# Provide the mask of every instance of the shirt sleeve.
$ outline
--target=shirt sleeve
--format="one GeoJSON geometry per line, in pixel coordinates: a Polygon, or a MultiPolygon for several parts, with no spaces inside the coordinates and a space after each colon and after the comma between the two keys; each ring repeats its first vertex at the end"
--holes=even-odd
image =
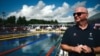
{"type": "Polygon", "coordinates": [[[62,39],[61,44],[68,44],[69,42],[69,37],[70,37],[69,33],[69,29],[67,29],[63,35],[62,39]]]}
{"type": "Polygon", "coordinates": [[[95,47],[100,46],[100,30],[98,29],[96,29],[94,33],[95,33],[95,38],[94,36],[95,42],[95,47]]]}

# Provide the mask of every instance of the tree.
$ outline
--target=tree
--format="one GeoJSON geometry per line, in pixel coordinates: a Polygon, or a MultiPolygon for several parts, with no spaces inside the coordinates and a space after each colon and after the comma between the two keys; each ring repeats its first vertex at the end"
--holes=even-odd
{"type": "Polygon", "coordinates": [[[20,25],[27,25],[27,22],[25,17],[22,17],[20,16],[17,21],[17,24],[20,25]]]}
{"type": "Polygon", "coordinates": [[[28,21],[30,25],[31,24],[57,24],[58,23],[57,20],[53,21],[54,20],[49,21],[43,20],[32,19],[28,21]]]}
{"type": "Polygon", "coordinates": [[[0,24],[2,24],[3,19],[1,17],[0,20],[0,24]]]}
{"type": "Polygon", "coordinates": [[[11,16],[7,18],[6,23],[11,24],[15,24],[16,22],[16,17],[15,16],[11,16]]]}
{"type": "Polygon", "coordinates": [[[55,23],[58,23],[57,19],[56,21],[55,19],[55,23]]]}
{"type": "Polygon", "coordinates": [[[0,26],[3,25],[3,20],[4,19],[0,18],[0,26]]]}
{"type": "Polygon", "coordinates": [[[22,18],[23,25],[27,25],[28,24],[25,16],[23,17],[22,18]]]}
{"type": "Polygon", "coordinates": [[[5,18],[5,14],[7,13],[3,12],[2,13],[2,25],[5,25],[5,19],[4,21],[5,18]]]}

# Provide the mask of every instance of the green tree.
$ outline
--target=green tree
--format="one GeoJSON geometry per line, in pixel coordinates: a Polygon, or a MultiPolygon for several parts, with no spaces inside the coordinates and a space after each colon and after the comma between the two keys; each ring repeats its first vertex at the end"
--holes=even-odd
{"type": "Polygon", "coordinates": [[[20,25],[27,25],[27,22],[25,17],[22,17],[20,16],[17,21],[17,24],[20,25]]]}
{"type": "Polygon", "coordinates": [[[26,25],[28,24],[25,16],[22,17],[22,21],[23,23],[21,24],[26,25]]]}
{"type": "Polygon", "coordinates": [[[32,19],[27,22],[30,24],[57,24],[58,23],[57,20],[53,21],[54,20],[49,21],[43,20],[32,19]]]}
{"type": "Polygon", "coordinates": [[[0,20],[0,24],[2,24],[3,19],[1,17],[0,20]]]}
{"type": "Polygon", "coordinates": [[[56,21],[55,19],[55,23],[58,23],[57,19],[56,21]]]}
{"type": "Polygon", "coordinates": [[[6,23],[9,24],[15,24],[16,22],[16,17],[15,16],[11,16],[7,18],[6,23]]]}

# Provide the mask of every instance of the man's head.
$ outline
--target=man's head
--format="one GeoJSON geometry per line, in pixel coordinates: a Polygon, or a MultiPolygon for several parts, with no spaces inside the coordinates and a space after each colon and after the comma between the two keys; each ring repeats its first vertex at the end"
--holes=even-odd
{"type": "Polygon", "coordinates": [[[77,23],[84,21],[87,21],[88,14],[88,10],[84,7],[78,7],[76,8],[75,9],[75,13],[73,13],[74,18],[77,23]]]}

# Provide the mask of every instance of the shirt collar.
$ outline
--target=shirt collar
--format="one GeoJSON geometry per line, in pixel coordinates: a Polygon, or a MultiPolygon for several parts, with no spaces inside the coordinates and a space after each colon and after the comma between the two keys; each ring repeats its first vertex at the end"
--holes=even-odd
{"type": "MultiPolygon", "coordinates": [[[[86,30],[92,28],[92,27],[89,23],[86,29],[83,29],[86,30]]],[[[78,25],[75,25],[77,29],[83,30],[81,29],[81,27],[80,29],[78,25]]]]}

